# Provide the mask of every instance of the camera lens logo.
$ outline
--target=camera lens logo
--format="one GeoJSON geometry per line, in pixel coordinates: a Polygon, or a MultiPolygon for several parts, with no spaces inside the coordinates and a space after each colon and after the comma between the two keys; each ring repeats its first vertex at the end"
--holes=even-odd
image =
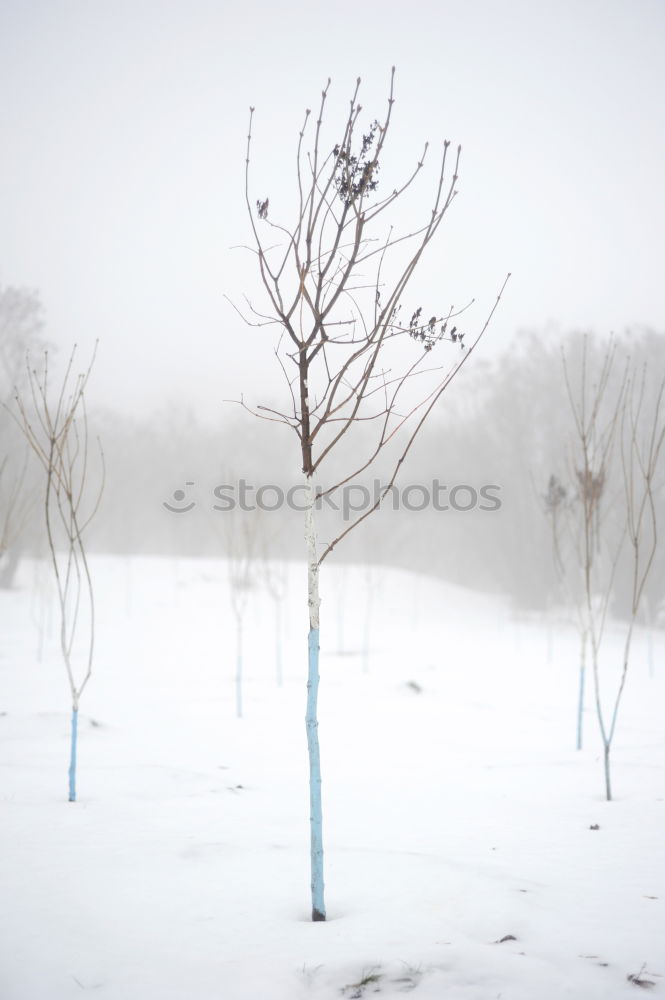
{"type": "MultiPolygon", "coordinates": [[[[185,506],[173,506],[169,503],[165,501],[162,505],[171,512],[180,513],[184,513],[193,509],[197,504],[193,501],[185,506]]],[[[176,503],[181,505],[186,498],[186,492],[181,489],[176,489],[173,494],[173,499],[176,503]]],[[[186,487],[194,486],[194,482],[189,481],[185,483],[186,487]]]]}

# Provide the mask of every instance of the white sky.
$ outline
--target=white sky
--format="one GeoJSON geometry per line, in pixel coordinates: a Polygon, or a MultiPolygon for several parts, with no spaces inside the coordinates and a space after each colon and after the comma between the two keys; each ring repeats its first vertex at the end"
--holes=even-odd
{"type": "MultiPolygon", "coordinates": [[[[46,307],[49,335],[65,353],[76,339],[87,350],[98,335],[102,344],[90,393],[127,410],[149,411],[172,402],[215,417],[224,398],[268,392],[277,379],[270,332],[245,329],[222,297],[259,288],[241,252],[228,249],[249,239],[241,192],[248,104],[256,105],[256,197],[288,179],[304,108],[315,104],[328,75],[332,77],[329,121],[343,118],[356,76],[361,75],[368,120],[383,113],[391,64],[397,67],[393,147],[395,175],[412,164],[427,137],[434,144],[446,137],[464,146],[459,196],[417,283],[424,306],[436,298],[441,310],[475,295],[486,309],[508,269],[514,275],[501,312],[484,342],[486,356],[506,347],[515,329],[557,323],[608,332],[638,322],[665,329],[664,239],[665,229],[665,4],[660,0],[523,0],[451,2],[270,3],[199,0],[1,0],[0,13],[0,283],[38,288],[46,307]]],[[[421,206],[429,207],[425,182],[421,206]]]]}

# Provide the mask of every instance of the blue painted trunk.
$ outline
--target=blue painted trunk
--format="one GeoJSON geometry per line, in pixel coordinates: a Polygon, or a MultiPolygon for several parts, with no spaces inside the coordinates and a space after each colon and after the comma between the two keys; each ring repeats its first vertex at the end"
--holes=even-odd
{"type": "Polygon", "coordinates": [[[318,736],[318,725],[317,710],[319,675],[319,628],[310,628],[308,640],[308,692],[306,722],[310,775],[310,824],[312,921],[322,921],[326,919],[324,899],[322,815],[320,751],[318,736]]]}
{"type": "Polygon", "coordinates": [[[72,708],[71,731],[71,741],[69,775],[69,802],[76,802],[76,775],[77,751],[78,709],[72,708]]]}

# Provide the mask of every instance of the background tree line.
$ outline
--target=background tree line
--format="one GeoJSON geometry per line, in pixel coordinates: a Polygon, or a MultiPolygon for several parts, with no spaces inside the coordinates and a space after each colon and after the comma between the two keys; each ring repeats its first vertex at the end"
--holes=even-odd
{"type": "MultiPolygon", "coordinates": [[[[407,477],[397,481],[400,489],[415,483],[431,489],[434,470],[441,487],[496,485],[501,502],[500,510],[394,510],[391,498],[349,537],[344,560],[367,564],[388,564],[429,572],[468,587],[504,593],[516,608],[535,611],[556,605],[560,599],[545,501],[550,475],[573,489],[570,464],[570,413],[560,357],[563,346],[573,366],[581,350],[582,332],[551,329],[518,333],[509,352],[493,360],[479,360],[460,373],[412,451],[407,477]]],[[[107,470],[104,500],[89,537],[90,551],[181,556],[223,556],[229,552],[229,519],[239,522],[256,514],[213,510],[215,486],[243,479],[255,487],[271,483],[285,490],[294,485],[292,473],[298,442],[271,425],[258,422],[238,406],[220,400],[218,423],[203,423],[183,400],[147,417],[94,407],[94,385],[89,403],[91,432],[103,439],[107,470]],[[197,506],[185,513],[171,513],[163,503],[179,506],[172,496],[179,489],[197,506]]],[[[10,586],[20,555],[43,555],[38,471],[5,407],[0,410],[0,582],[10,586]]],[[[24,382],[26,351],[36,362],[47,343],[39,296],[25,289],[0,289],[0,370],[2,403],[10,401],[14,386],[24,382]]],[[[301,557],[301,515],[291,510],[259,513],[262,552],[279,559],[301,557]]],[[[653,372],[665,372],[665,335],[637,327],[617,337],[618,350],[653,372]]],[[[659,551],[648,585],[647,602],[654,618],[665,597],[665,551],[659,551]]],[[[626,574],[618,574],[613,613],[624,614],[628,599],[626,574]]],[[[608,339],[590,336],[590,360],[600,360],[608,339]]],[[[368,487],[383,474],[380,467],[355,482],[368,487]]],[[[663,483],[655,491],[660,510],[665,503],[663,483]]],[[[332,534],[334,514],[323,516],[322,539],[328,516],[332,534]]],[[[98,363],[103,366],[103,343],[98,363]]]]}

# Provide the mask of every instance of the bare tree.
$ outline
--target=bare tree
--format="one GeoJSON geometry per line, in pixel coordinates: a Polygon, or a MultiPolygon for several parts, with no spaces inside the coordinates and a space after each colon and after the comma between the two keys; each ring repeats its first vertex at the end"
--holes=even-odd
{"type": "Polygon", "coordinates": [[[659,540],[658,533],[656,495],[656,477],[659,470],[665,431],[665,420],[663,415],[664,377],[657,387],[655,399],[650,409],[646,391],[647,371],[646,365],[640,374],[635,372],[628,386],[626,402],[622,415],[621,458],[626,516],[626,530],[631,573],[630,606],[621,667],[621,676],[609,717],[609,725],[605,724],[601,705],[598,710],[604,745],[606,792],[608,800],[612,797],[611,788],[609,758],[622,696],[628,672],[634,629],[640,608],[644,601],[646,585],[653,566],[659,540]]]}
{"type": "Polygon", "coordinates": [[[16,387],[25,385],[25,357],[27,352],[34,351],[43,345],[42,331],[43,327],[42,308],[39,296],[33,291],[21,288],[8,287],[0,289],[0,405],[0,549],[0,588],[10,588],[20,559],[20,540],[33,509],[35,500],[28,471],[29,449],[17,434],[11,434],[15,426],[11,420],[8,408],[16,387]]]}
{"type": "Polygon", "coordinates": [[[243,715],[244,633],[244,621],[251,593],[256,590],[258,571],[258,525],[256,516],[250,517],[245,516],[227,520],[227,551],[229,582],[231,602],[236,624],[236,672],[235,676],[236,716],[241,719],[243,715]]]}
{"type": "Polygon", "coordinates": [[[16,453],[5,454],[0,461],[0,589],[7,589],[11,587],[19,561],[19,549],[18,542],[34,505],[34,499],[26,488],[28,462],[30,451],[26,449],[19,461],[16,453]]]}
{"type": "MultiPolygon", "coordinates": [[[[43,327],[43,310],[39,296],[35,291],[23,288],[6,287],[0,290],[0,368],[5,389],[21,382],[22,378],[26,351],[34,347],[40,340],[43,327]]],[[[8,403],[9,395],[3,401],[8,403]]]]}
{"type": "Polygon", "coordinates": [[[572,463],[576,502],[568,508],[576,545],[570,548],[581,578],[577,596],[584,648],[588,645],[591,655],[596,713],[604,750],[604,784],[607,801],[612,800],[611,752],[628,671],[633,632],[658,542],[654,485],[665,432],[662,415],[663,382],[658,386],[652,408],[648,411],[646,374],[638,375],[626,361],[620,374],[616,372],[616,344],[612,341],[596,371],[589,363],[586,337],[583,342],[579,379],[574,386],[568,359],[563,355],[564,376],[573,419],[574,439],[572,463]],[[617,571],[628,564],[632,583],[623,654],[617,686],[610,698],[604,698],[601,656],[609,617],[616,594],[617,571]]]}
{"type": "Polygon", "coordinates": [[[380,584],[380,577],[376,571],[376,567],[368,559],[365,564],[364,571],[365,604],[363,618],[362,645],[362,668],[364,673],[368,673],[371,653],[371,634],[372,616],[376,594],[380,584]]]}
{"type": "Polygon", "coordinates": [[[31,618],[37,631],[37,662],[42,663],[46,634],[52,635],[53,617],[53,600],[51,571],[46,559],[40,554],[33,562],[33,579],[31,591],[31,618]]]}
{"type": "Polygon", "coordinates": [[[583,746],[584,716],[586,683],[586,658],[588,642],[588,619],[582,579],[578,569],[584,562],[579,540],[579,533],[575,531],[576,514],[574,500],[556,475],[552,474],[549,479],[547,490],[543,497],[544,510],[551,523],[552,551],[555,570],[560,589],[564,598],[573,611],[579,638],[580,651],[576,719],[576,750],[581,750],[583,746]]]}
{"type": "Polygon", "coordinates": [[[275,675],[278,688],[283,685],[283,610],[288,587],[288,567],[286,563],[264,549],[262,568],[263,582],[273,605],[275,675]]]}
{"type": "Polygon", "coordinates": [[[320,593],[319,576],[322,563],[354,528],[377,509],[393,483],[424,422],[487,327],[505,288],[505,281],[482,328],[469,348],[460,318],[466,309],[415,306],[402,318],[402,302],[416,270],[456,196],[461,147],[451,153],[449,141],[444,141],[434,179],[432,200],[417,224],[402,233],[386,221],[389,212],[424,170],[428,144],[408,177],[383,196],[377,194],[393,118],[393,67],[386,114],[361,128],[358,78],[342,126],[329,138],[324,135],[324,114],[330,83],[324,88],[312,135],[308,108],[298,137],[295,174],[297,208],[291,226],[272,219],[281,209],[279,197],[254,196],[249,182],[254,108],[250,109],[246,155],[245,198],[253,236],[253,247],[265,302],[259,309],[248,298],[240,316],[253,327],[274,325],[280,330],[275,354],[286,384],[288,405],[281,409],[265,406],[248,408],[258,416],[287,426],[297,437],[303,481],[309,617],[306,725],[310,774],[310,832],[312,920],[325,921],[320,753],[318,727],[320,593]],[[373,464],[380,455],[390,458],[391,470],[378,498],[319,549],[315,511],[373,464]],[[426,364],[434,347],[443,340],[457,346],[459,360],[446,370],[426,364]],[[354,429],[374,427],[375,441],[364,454],[359,454],[354,429]],[[344,456],[345,474],[322,484],[332,454],[344,456]],[[410,340],[417,351],[415,358],[406,348],[410,340]]]}
{"type": "Polygon", "coordinates": [[[69,780],[69,801],[76,801],[77,741],[79,702],[92,673],[95,632],[95,610],[93,586],[83,536],[100,503],[104,482],[103,452],[100,444],[101,477],[98,489],[91,502],[88,497],[90,484],[89,430],[84,395],[94,362],[94,356],[85,372],[72,377],[75,347],[54,402],[50,397],[48,351],[44,355],[44,365],[41,373],[27,365],[28,394],[15,393],[16,420],[45,473],[44,514],[48,546],[55,577],[60,613],[60,644],[68,680],[72,705],[69,780]],[[74,645],[86,610],[84,623],[85,637],[82,651],[74,645]],[[77,669],[75,662],[79,655],[82,665],[77,669]]]}

